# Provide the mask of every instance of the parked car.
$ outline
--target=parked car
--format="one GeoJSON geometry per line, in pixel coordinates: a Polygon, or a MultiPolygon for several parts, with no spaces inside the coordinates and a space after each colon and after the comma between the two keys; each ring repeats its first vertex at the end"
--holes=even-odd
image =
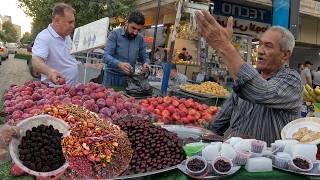
{"type": "Polygon", "coordinates": [[[6,60],[8,57],[8,50],[4,45],[4,43],[0,41],[0,63],[2,59],[3,60],[6,60]]]}
{"type": "Polygon", "coordinates": [[[16,54],[17,52],[17,44],[15,43],[6,43],[6,47],[7,47],[9,55],[10,54],[16,54]]]}

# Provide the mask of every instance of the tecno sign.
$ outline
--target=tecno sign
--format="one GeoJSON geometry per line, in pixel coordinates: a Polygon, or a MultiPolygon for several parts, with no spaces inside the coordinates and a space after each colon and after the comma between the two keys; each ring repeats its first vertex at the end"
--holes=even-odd
{"type": "Polygon", "coordinates": [[[240,17],[254,19],[258,19],[263,21],[264,19],[265,13],[266,15],[266,10],[260,10],[252,8],[240,6],[241,5],[234,5],[227,3],[223,3],[222,6],[222,12],[227,15],[240,17]]]}
{"type": "Polygon", "coordinates": [[[272,18],[270,10],[264,9],[248,6],[246,6],[234,3],[228,2],[221,0],[215,0],[214,3],[214,7],[213,14],[217,15],[228,16],[232,16],[235,18],[261,22],[266,23],[271,23],[272,18]]]}

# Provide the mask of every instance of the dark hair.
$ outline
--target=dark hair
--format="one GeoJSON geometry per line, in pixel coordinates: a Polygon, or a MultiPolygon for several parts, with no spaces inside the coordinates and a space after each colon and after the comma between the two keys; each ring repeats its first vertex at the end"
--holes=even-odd
{"type": "Polygon", "coordinates": [[[188,50],[184,47],[184,48],[181,49],[184,51],[188,50]]]}
{"type": "Polygon", "coordinates": [[[310,64],[308,65],[313,65],[310,61],[306,61],[305,64],[305,65],[310,64]]]}
{"type": "Polygon", "coordinates": [[[299,68],[304,64],[299,63],[298,65],[298,69],[299,68]]]}
{"type": "Polygon", "coordinates": [[[318,71],[320,71],[320,65],[317,70],[318,71]]]}
{"type": "Polygon", "coordinates": [[[135,23],[139,25],[144,25],[145,23],[145,19],[144,15],[140,12],[139,11],[135,11],[130,14],[128,19],[128,23],[135,23]]]}
{"type": "Polygon", "coordinates": [[[65,14],[65,10],[71,11],[74,15],[76,11],[75,10],[71,5],[64,3],[57,3],[55,4],[54,5],[52,15],[52,17],[54,17],[58,15],[59,16],[64,16],[65,14]]]}

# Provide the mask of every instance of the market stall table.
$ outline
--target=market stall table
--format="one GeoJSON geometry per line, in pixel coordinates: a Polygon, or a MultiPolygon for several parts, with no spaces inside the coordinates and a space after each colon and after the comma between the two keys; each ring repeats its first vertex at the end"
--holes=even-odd
{"type": "MultiPolygon", "coordinates": [[[[248,180],[267,179],[288,180],[288,179],[293,180],[298,180],[309,179],[306,177],[288,173],[274,169],[272,172],[256,173],[250,173],[248,172],[243,168],[233,176],[228,178],[228,179],[232,179],[236,180],[243,179],[248,180]]],[[[182,180],[186,180],[191,179],[185,175],[177,169],[171,171],[155,175],[153,175],[141,178],[141,179],[160,180],[169,179],[182,180]]],[[[0,175],[1,179],[6,180],[12,179],[21,180],[30,180],[34,179],[33,177],[29,176],[13,177],[10,173],[11,166],[11,162],[9,162],[5,164],[0,166],[0,175]]]]}
{"type": "MultiPolygon", "coordinates": [[[[275,169],[274,168],[272,172],[256,173],[252,173],[248,172],[243,168],[235,174],[229,178],[227,179],[308,179],[308,177],[289,173],[288,172],[280,171],[275,169]]],[[[176,169],[170,171],[154,175],[148,176],[141,178],[142,179],[175,179],[179,180],[188,179],[190,178],[183,174],[180,170],[176,169]]],[[[33,177],[29,176],[15,177],[11,176],[11,162],[8,162],[0,166],[0,179],[34,179],[33,177]]],[[[2,103],[0,103],[0,111],[2,110],[2,106],[1,108],[2,103]]]]}

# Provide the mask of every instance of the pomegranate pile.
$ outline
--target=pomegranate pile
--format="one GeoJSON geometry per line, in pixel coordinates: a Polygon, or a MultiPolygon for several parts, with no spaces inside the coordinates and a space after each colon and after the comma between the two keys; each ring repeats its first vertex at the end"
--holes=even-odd
{"type": "Polygon", "coordinates": [[[105,119],[109,118],[113,120],[123,117],[129,114],[144,116],[149,115],[141,106],[136,104],[134,98],[128,98],[119,92],[116,92],[112,89],[106,89],[103,85],[94,83],[89,83],[85,85],[81,83],[71,87],[65,84],[60,87],[49,88],[48,84],[37,81],[30,81],[21,86],[14,85],[14,84],[9,87],[3,97],[4,105],[4,111],[9,114],[5,120],[11,124],[15,124],[21,120],[39,114],[41,110],[51,105],[56,105],[72,104],[82,106],[93,112],[98,113],[99,117],[105,119]]]}

